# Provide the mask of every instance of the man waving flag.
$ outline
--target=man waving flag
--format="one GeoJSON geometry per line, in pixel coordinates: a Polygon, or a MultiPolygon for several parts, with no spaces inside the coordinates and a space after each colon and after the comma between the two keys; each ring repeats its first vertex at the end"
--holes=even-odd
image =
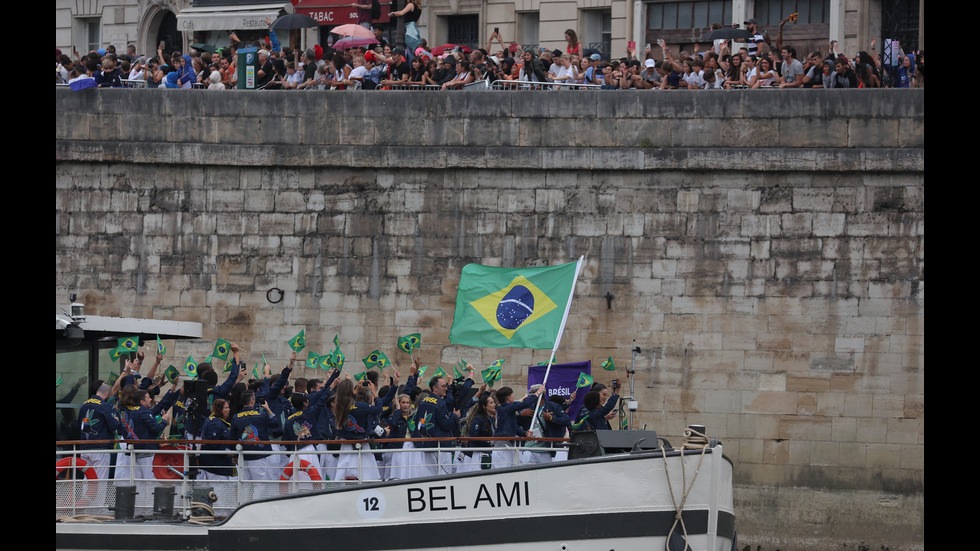
{"type": "Polygon", "coordinates": [[[575,262],[554,266],[526,268],[502,268],[471,264],[462,268],[453,323],[449,337],[450,343],[492,348],[511,347],[539,349],[554,349],[566,319],[581,259],[575,262]]]}

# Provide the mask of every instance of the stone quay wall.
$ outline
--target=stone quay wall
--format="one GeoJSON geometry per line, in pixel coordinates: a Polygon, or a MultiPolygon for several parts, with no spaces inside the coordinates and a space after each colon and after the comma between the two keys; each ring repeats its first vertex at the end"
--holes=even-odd
{"type": "Polygon", "coordinates": [[[328,351],[337,333],[350,363],[379,347],[405,371],[409,359],[394,346],[398,336],[420,331],[424,364],[449,366],[461,358],[480,366],[505,358],[504,383],[519,388],[526,380],[526,366],[547,360],[548,350],[462,348],[448,343],[460,270],[468,262],[505,266],[544,265],[586,259],[557,358],[562,361],[592,360],[596,381],[624,380],[640,404],[632,425],[654,429],[677,445],[687,424],[704,424],[734,462],[738,541],[755,549],[921,549],[924,543],[924,95],[920,90],[428,92],[229,92],[137,90],[56,91],[56,305],[74,291],[90,314],[179,319],[204,323],[204,342],[174,344],[174,355],[205,357],[218,337],[240,342],[253,362],[264,353],[275,367],[288,359],[287,340],[304,328],[312,351],[328,351]],[[604,372],[598,363],[612,355],[619,370],[604,372]]]}

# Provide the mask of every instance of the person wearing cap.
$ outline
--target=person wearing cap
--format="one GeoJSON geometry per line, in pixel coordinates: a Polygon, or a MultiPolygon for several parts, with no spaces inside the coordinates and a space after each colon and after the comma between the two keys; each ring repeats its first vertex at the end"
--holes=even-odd
{"type": "Polygon", "coordinates": [[[256,72],[256,88],[261,88],[268,84],[272,79],[275,73],[274,68],[269,58],[269,52],[263,48],[258,51],[258,69],[256,72]]]}
{"type": "Polygon", "coordinates": [[[634,87],[638,89],[648,89],[659,88],[662,75],[658,72],[656,67],[657,63],[654,59],[646,59],[644,62],[644,67],[638,74],[634,76],[634,87]]]}
{"type": "Polygon", "coordinates": [[[382,80],[381,86],[403,85],[407,84],[409,78],[411,73],[411,68],[409,64],[405,59],[404,50],[400,47],[392,50],[392,60],[388,67],[388,74],[386,79],[382,80]]]}
{"type": "Polygon", "coordinates": [[[745,29],[752,35],[743,41],[747,43],[748,55],[758,56],[759,51],[758,44],[765,42],[765,37],[758,31],[758,22],[755,18],[751,18],[744,21],[745,29]]]}

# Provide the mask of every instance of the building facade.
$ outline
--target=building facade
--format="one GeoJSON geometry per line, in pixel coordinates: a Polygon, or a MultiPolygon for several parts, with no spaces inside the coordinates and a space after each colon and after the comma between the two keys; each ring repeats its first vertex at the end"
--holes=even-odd
{"type": "MultiPolygon", "coordinates": [[[[751,17],[757,18],[761,30],[767,32],[775,45],[780,19],[798,12],[798,21],[783,26],[783,43],[795,46],[798,52],[828,52],[831,41],[838,41],[840,51],[851,58],[859,50],[870,50],[871,39],[876,39],[878,52],[923,50],[923,3],[918,0],[436,0],[425,0],[418,29],[431,47],[448,43],[485,47],[493,31],[498,28],[505,45],[566,50],[565,30],[575,29],[582,47],[600,52],[605,59],[623,57],[632,42],[642,58],[645,45],[649,43],[658,59],[657,39],[664,39],[675,51],[690,50],[713,23],[738,24],[751,17]]],[[[295,0],[283,2],[259,2],[244,0],[176,0],[56,1],[56,47],[65,52],[94,50],[111,44],[123,53],[127,44],[135,44],[138,53],[153,53],[162,41],[168,50],[189,48],[195,42],[224,47],[232,30],[245,40],[261,38],[266,28],[265,19],[292,12],[309,14],[321,24],[318,28],[298,30],[279,37],[283,44],[304,48],[331,43],[330,28],[357,20],[353,9],[342,0],[295,0]]],[[[397,1],[383,3],[382,25],[389,25],[387,10],[399,7],[397,1]]],[[[501,47],[495,42],[490,48],[493,53],[501,47]]]]}

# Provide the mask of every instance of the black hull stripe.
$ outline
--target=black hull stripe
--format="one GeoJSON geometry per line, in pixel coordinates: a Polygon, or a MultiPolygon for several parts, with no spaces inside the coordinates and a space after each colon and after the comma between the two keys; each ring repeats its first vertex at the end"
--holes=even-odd
{"type": "MultiPolygon", "coordinates": [[[[283,542],[288,540],[290,548],[315,549],[327,542],[336,548],[351,551],[410,549],[412,541],[419,547],[463,547],[480,543],[499,545],[514,543],[567,541],[583,541],[593,539],[667,536],[674,521],[674,512],[633,512],[574,515],[554,517],[513,517],[496,520],[450,521],[435,525],[431,524],[364,526],[288,530],[288,535],[282,530],[212,530],[209,535],[209,551],[282,551],[283,542]]],[[[708,511],[685,511],[682,515],[688,534],[702,535],[707,533],[708,511]]],[[[719,516],[718,536],[734,539],[734,515],[721,512],[719,516]]]]}
{"type": "MultiPolygon", "coordinates": [[[[435,526],[429,524],[386,526],[364,526],[333,528],[273,530],[212,530],[209,535],[182,535],[140,536],[138,542],[133,541],[134,535],[126,533],[124,523],[104,523],[104,532],[95,534],[56,534],[57,549],[88,549],[128,551],[137,548],[148,551],[168,550],[249,551],[282,551],[283,542],[287,540],[292,548],[318,549],[325,540],[346,551],[406,549],[409,541],[419,542],[419,546],[463,547],[478,542],[501,544],[524,542],[552,542],[558,540],[580,541],[616,537],[666,537],[675,518],[672,512],[626,512],[538,518],[506,518],[491,520],[446,522],[435,526]]],[[[707,533],[708,512],[702,511],[685,511],[683,517],[688,534],[698,535],[707,533]]],[[[735,518],[731,513],[719,512],[718,536],[734,540],[735,518]]]]}

